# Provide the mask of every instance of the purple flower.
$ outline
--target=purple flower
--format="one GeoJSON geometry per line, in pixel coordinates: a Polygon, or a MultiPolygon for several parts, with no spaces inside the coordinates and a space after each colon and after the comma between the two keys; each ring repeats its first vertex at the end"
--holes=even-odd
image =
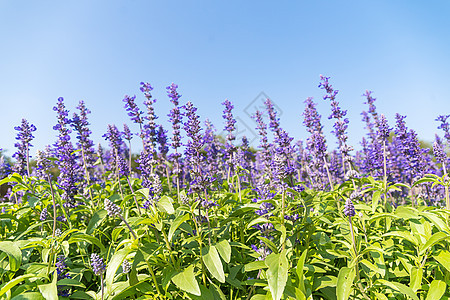
{"type": "Polygon", "coordinates": [[[445,163],[447,157],[442,147],[442,144],[439,144],[436,140],[433,145],[433,149],[435,157],[437,161],[437,162],[441,163],[445,163]]]}
{"type": "Polygon", "coordinates": [[[141,86],[140,90],[143,92],[146,99],[144,103],[147,108],[147,116],[143,117],[148,121],[144,126],[144,143],[146,148],[154,148],[156,140],[156,128],[157,126],[155,121],[158,117],[155,114],[153,105],[156,101],[156,99],[152,99],[151,91],[153,90],[153,87],[148,83],[141,82],[141,86]]]}
{"type": "Polygon", "coordinates": [[[143,124],[143,119],[142,117],[143,113],[136,104],[135,101],[136,96],[131,97],[127,95],[126,94],[122,102],[126,102],[124,107],[128,113],[128,114],[131,118],[132,121],[139,124],[143,124]]]}
{"type": "Polygon", "coordinates": [[[450,142],[450,125],[447,120],[450,116],[450,115],[441,115],[435,120],[441,122],[441,123],[438,127],[438,129],[442,129],[444,132],[444,136],[449,144],[450,142]]]}
{"type": "Polygon", "coordinates": [[[127,141],[131,141],[132,137],[133,134],[131,132],[127,124],[124,124],[123,127],[123,135],[124,139],[129,140],[127,141]]]}
{"type": "Polygon", "coordinates": [[[114,217],[118,216],[121,214],[121,210],[119,206],[118,206],[114,203],[108,199],[105,199],[104,204],[105,209],[107,212],[109,216],[114,217]]]}
{"type": "Polygon", "coordinates": [[[344,211],[344,215],[348,217],[352,217],[355,216],[355,209],[352,200],[349,198],[348,198],[345,203],[343,213],[344,211]]]}
{"type": "Polygon", "coordinates": [[[22,124],[19,126],[13,128],[18,131],[16,138],[19,142],[15,143],[14,146],[19,150],[11,156],[17,160],[17,162],[13,170],[22,175],[28,174],[30,177],[29,160],[30,157],[29,152],[29,148],[33,146],[29,143],[34,139],[32,132],[36,131],[36,127],[32,124],[29,124],[26,119],[22,119],[22,124]]]}
{"type": "Polygon", "coordinates": [[[46,146],[44,150],[43,151],[39,150],[36,151],[36,175],[41,179],[47,180],[47,176],[48,172],[52,166],[52,162],[49,158],[51,157],[51,150],[50,146],[46,146]]]}
{"type": "Polygon", "coordinates": [[[123,145],[123,141],[121,137],[121,133],[120,132],[115,125],[113,125],[109,124],[108,126],[107,133],[103,135],[104,139],[109,141],[110,147],[112,148],[118,153],[123,145]]]}
{"type": "Polygon", "coordinates": [[[106,266],[103,261],[103,260],[98,254],[94,253],[92,253],[91,256],[91,265],[94,272],[97,276],[102,274],[105,272],[106,266]]]}
{"type": "Polygon", "coordinates": [[[75,207],[75,201],[73,197],[78,191],[77,183],[82,181],[81,169],[77,162],[78,157],[72,144],[69,135],[71,131],[68,128],[69,121],[67,118],[69,112],[65,109],[64,100],[61,96],[58,100],[57,105],[53,108],[57,113],[58,123],[53,128],[59,132],[58,140],[55,144],[55,152],[57,159],[57,163],[60,170],[60,174],[58,178],[58,185],[63,191],[62,197],[67,207],[75,207]]]}
{"type": "Polygon", "coordinates": [[[44,208],[43,208],[40,214],[40,219],[41,221],[45,221],[47,219],[48,215],[48,211],[46,207],[44,208]]]}
{"type": "MultiPolygon", "coordinates": [[[[88,127],[89,123],[87,120],[87,115],[91,113],[85,106],[84,101],[80,101],[77,107],[79,111],[79,115],[76,113],[73,114],[72,120],[70,120],[70,124],[73,128],[77,134],[77,138],[78,140],[77,144],[78,148],[82,150],[83,158],[83,163],[87,170],[91,170],[96,160],[95,155],[94,143],[90,138],[91,131],[88,127]]],[[[87,176],[90,174],[86,174],[87,176]]]]}
{"type": "MultiPolygon", "coordinates": [[[[171,86],[166,87],[171,102],[174,104],[174,109],[173,107],[168,115],[170,121],[172,124],[173,131],[172,134],[172,146],[175,151],[181,146],[181,138],[180,131],[182,119],[179,107],[179,99],[181,96],[177,91],[178,86],[172,82],[171,86]]],[[[177,153],[175,158],[178,158],[178,153],[177,153]]]]}

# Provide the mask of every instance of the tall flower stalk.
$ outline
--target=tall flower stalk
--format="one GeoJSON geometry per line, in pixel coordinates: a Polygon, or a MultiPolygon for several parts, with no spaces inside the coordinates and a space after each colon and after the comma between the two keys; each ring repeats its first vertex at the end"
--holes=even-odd
{"type": "Polygon", "coordinates": [[[31,177],[29,158],[30,158],[29,152],[29,148],[33,146],[29,143],[34,139],[33,132],[36,131],[36,127],[32,124],[29,124],[26,119],[22,119],[21,125],[14,128],[18,131],[17,138],[15,139],[19,141],[14,146],[19,150],[12,155],[17,161],[16,166],[15,164],[14,170],[18,173],[22,175],[26,174],[31,177]]]}

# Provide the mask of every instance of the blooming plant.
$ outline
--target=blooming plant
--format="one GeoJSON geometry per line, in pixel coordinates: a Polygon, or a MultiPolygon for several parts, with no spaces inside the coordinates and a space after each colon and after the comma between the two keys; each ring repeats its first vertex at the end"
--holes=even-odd
{"type": "Polygon", "coordinates": [[[361,142],[362,149],[356,151],[348,144],[346,111],[340,107],[337,90],[332,87],[329,77],[321,76],[319,87],[324,90],[324,99],[331,102],[332,131],[337,137],[338,149],[328,149],[320,115],[312,98],[298,104],[308,136],[304,143],[295,140],[283,129],[274,104],[269,98],[265,102],[265,110],[255,111],[254,117],[259,135],[259,149],[253,149],[246,138],[237,141],[233,102],[226,100],[222,103],[226,137],[216,136],[214,125],[208,120],[202,126],[200,110],[191,102],[182,103],[177,84],[172,84],[165,89],[173,106],[168,115],[172,128],[171,135],[160,125],[149,83],[141,83],[146,114],[139,108],[138,97],[124,96],[125,108],[133,124],[124,124],[122,133],[115,124],[108,125],[104,136],[110,147],[94,149],[88,119],[89,111],[82,100],[71,119],[61,97],[55,105],[57,141],[30,158],[29,150],[36,127],[26,120],[18,127],[16,161],[11,167],[2,157],[0,161],[0,184],[9,188],[0,205],[0,299],[294,299],[446,299],[450,297],[450,211],[447,146],[450,141],[449,127],[446,114],[437,118],[445,139],[437,136],[431,152],[421,147],[417,134],[407,127],[404,115],[397,114],[395,126],[390,129],[386,116],[377,113],[372,92],[363,94],[370,109],[362,114],[368,132],[361,142]],[[140,155],[132,155],[130,140],[135,136],[143,140],[140,155]]]}

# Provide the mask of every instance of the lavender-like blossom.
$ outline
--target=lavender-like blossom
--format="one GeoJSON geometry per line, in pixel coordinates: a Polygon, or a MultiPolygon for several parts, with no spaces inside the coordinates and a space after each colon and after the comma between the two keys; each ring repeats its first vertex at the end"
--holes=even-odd
{"type": "MultiPolygon", "coordinates": [[[[339,149],[342,155],[343,162],[348,162],[350,159],[350,152],[354,149],[347,145],[347,141],[348,137],[346,131],[348,127],[348,118],[345,118],[347,111],[343,110],[339,107],[339,103],[336,99],[336,95],[338,94],[338,90],[335,90],[329,82],[329,77],[327,77],[320,75],[321,83],[320,81],[319,88],[326,90],[326,95],[322,98],[325,100],[330,100],[331,106],[332,111],[328,119],[336,119],[332,133],[334,133],[338,139],[339,149]]],[[[345,165],[343,164],[344,172],[345,170],[345,165]]]]}
{"type": "Polygon", "coordinates": [[[109,216],[114,217],[118,216],[121,214],[121,210],[119,206],[118,206],[114,203],[108,199],[105,199],[104,201],[104,205],[105,209],[107,212],[109,216]]]}
{"type": "Polygon", "coordinates": [[[169,148],[167,144],[167,131],[165,130],[164,129],[162,125],[159,125],[157,132],[157,140],[159,153],[161,153],[163,157],[165,157],[169,150],[169,148]]]}
{"type": "Polygon", "coordinates": [[[128,141],[130,142],[132,138],[132,134],[133,135],[130,130],[127,124],[124,124],[123,127],[123,138],[128,141]]]}
{"type": "Polygon", "coordinates": [[[123,102],[125,102],[125,106],[124,107],[128,113],[128,114],[131,118],[132,121],[141,125],[144,121],[142,117],[143,113],[139,108],[135,102],[136,96],[132,96],[125,95],[123,102]]]}
{"type": "Polygon", "coordinates": [[[125,258],[122,264],[122,271],[124,274],[128,274],[131,270],[131,266],[130,262],[126,259],[125,258]]]}
{"type": "Polygon", "coordinates": [[[120,150],[123,145],[123,141],[121,137],[122,135],[115,125],[108,124],[107,133],[103,135],[104,139],[109,141],[110,147],[114,150],[116,154],[119,154],[120,150]]]}
{"type": "Polygon", "coordinates": [[[55,265],[56,267],[58,279],[59,280],[66,278],[71,278],[71,277],[67,272],[67,266],[65,262],[65,258],[62,254],[57,257],[57,261],[55,265]]]}
{"type": "Polygon", "coordinates": [[[120,155],[118,158],[117,156],[117,163],[119,174],[120,175],[126,177],[128,177],[130,174],[129,167],[125,161],[120,155]]]}
{"type": "Polygon", "coordinates": [[[444,132],[444,136],[448,143],[450,144],[450,125],[447,120],[450,116],[450,115],[441,115],[435,120],[442,123],[438,126],[438,129],[442,129],[444,132]]]}
{"type": "Polygon", "coordinates": [[[33,146],[29,143],[34,139],[32,132],[36,131],[36,127],[31,123],[30,125],[26,119],[22,119],[21,125],[13,128],[18,131],[16,138],[19,141],[13,145],[19,150],[12,156],[18,161],[14,167],[14,171],[22,175],[27,174],[29,177],[31,174],[29,166],[29,159],[30,157],[29,152],[29,148],[33,146]]]}
{"type": "Polygon", "coordinates": [[[47,180],[47,175],[49,171],[52,167],[52,162],[49,158],[51,157],[51,150],[50,146],[46,146],[44,150],[37,150],[36,153],[36,169],[35,169],[37,177],[44,180],[47,180]]]}
{"type": "MultiPolygon", "coordinates": [[[[168,115],[169,116],[169,120],[172,124],[173,131],[172,134],[172,148],[177,152],[177,150],[181,145],[181,135],[180,131],[182,120],[179,105],[179,99],[181,96],[177,91],[178,86],[173,83],[166,88],[171,102],[172,102],[174,106],[168,115]]],[[[178,158],[180,154],[176,153],[174,157],[178,158]]]]}
{"type": "Polygon", "coordinates": [[[58,185],[63,191],[62,197],[67,207],[75,207],[75,201],[73,197],[78,191],[77,183],[82,181],[81,178],[80,167],[77,162],[77,154],[74,153],[75,149],[70,141],[70,129],[68,129],[69,121],[67,117],[69,112],[65,109],[64,100],[61,96],[58,100],[57,105],[53,108],[57,113],[58,123],[53,128],[59,132],[58,140],[55,144],[55,153],[57,157],[57,163],[60,170],[60,174],[58,178],[58,185]]]}
{"type": "Polygon", "coordinates": [[[268,141],[267,132],[267,126],[264,122],[263,117],[263,113],[260,111],[256,111],[255,115],[253,117],[257,123],[257,127],[256,128],[260,137],[260,148],[262,148],[261,152],[262,159],[264,166],[266,172],[269,172],[270,168],[270,149],[271,145],[268,141]]]}
{"type": "Polygon", "coordinates": [[[45,221],[47,219],[48,215],[48,211],[46,207],[44,208],[43,208],[40,214],[40,219],[41,221],[45,221]]]}
{"type": "Polygon", "coordinates": [[[87,115],[92,112],[86,108],[84,101],[80,101],[77,107],[79,111],[79,115],[76,113],[73,114],[72,120],[70,120],[70,124],[73,128],[77,134],[77,138],[78,140],[77,144],[78,148],[82,150],[82,157],[83,163],[85,167],[86,176],[89,180],[90,176],[89,172],[92,170],[94,164],[96,160],[95,155],[94,143],[90,138],[91,130],[87,127],[90,125],[87,119],[87,115]]]}
{"type": "Polygon", "coordinates": [[[103,257],[102,259],[98,254],[94,253],[92,253],[91,256],[91,265],[95,275],[99,276],[105,272],[106,266],[103,261],[103,257]]]}
{"type": "Polygon", "coordinates": [[[444,151],[441,144],[436,141],[435,141],[433,145],[433,149],[435,157],[437,162],[441,163],[445,163],[447,158],[447,156],[444,151]]]}
{"type": "Polygon", "coordinates": [[[352,200],[349,198],[348,198],[345,203],[343,213],[344,211],[344,215],[348,217],[352,217],[355,216],[355,209],[352,200]]]}
{"type": "Polygon", "coordinates": [[[158,117],[155,114],[153,105],[156,101],[156,99],[152,99],[151,91],[153,90],[153,87],[148,83],[141,82],[140,90],[143,92],[146,99],[144,103],[147,109],[147,116],[143,117],[148,121],[144,126],[145,135],[144,138],[144,144],[146,148],[148,147],[153,149],[155,147],[156,137],[156,128],[157,126],[155,121],[158,117]]]}

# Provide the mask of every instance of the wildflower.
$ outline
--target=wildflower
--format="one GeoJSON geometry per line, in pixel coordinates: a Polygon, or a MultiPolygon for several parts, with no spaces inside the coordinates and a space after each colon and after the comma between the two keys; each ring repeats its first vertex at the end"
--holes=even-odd
{"type": "Polygon", "coordinates": [[[94,253],[92,253],[91,256],[91,265],[95,275],[100,275],[104,273],[105,272],[106,266],[103,261],[103,260],[98,254],[94,253]]]}
{"type": "Polygon", "coordinates": [[[48,212],[47,208],[43,208],[40,214],[40,220],[42,221],[46,220],[48,216],[48,212]]]}
{"type": "Polygon", "coordinates": [[[121,210],[119,206],[118,206],[108,199],[105,199],[104,204],[104,206],[109,216],[114,217],[119,216],[121,212],[121,210]]]}
{"type": "Polygon", "coordinates": [[[18,173],[22,175],[28,174],[30,177],[29,160],[29,148],[33,146],[30,143],[34,137],[32,134],[32,132],[36,131],[36,127],[32,124],[29,124],[26,119],[22,119],[21,126],[14,127],[18,132],[16,140],[20,141],[13,145],[19,150],[12,155],[17,161],[16,165],[14,166],[14,170],[18,173]]]}
{"type": "Polygon", "coordinates": [[[433,149],[435,157],[437,161],[437,162],[442,163],[446,162],[446,155],[442,147],[442,145],[435,141],[433,145],[433,149]]]}
{"type": "Polygon", "coordinates": [[[348,198],[345,203],[343,213],[344,211],[344,215],[348,217],[352,217],[355,216],[355,211],[353,203],[351,199],[349,198],[348,198]]]}
{"type": "Polygon", "coordinates": [[[122,264],[122,270],[124,274],[128,274],[131,270],[131,266],[130,262],[126,259],[125,259],[122,264]]]}

